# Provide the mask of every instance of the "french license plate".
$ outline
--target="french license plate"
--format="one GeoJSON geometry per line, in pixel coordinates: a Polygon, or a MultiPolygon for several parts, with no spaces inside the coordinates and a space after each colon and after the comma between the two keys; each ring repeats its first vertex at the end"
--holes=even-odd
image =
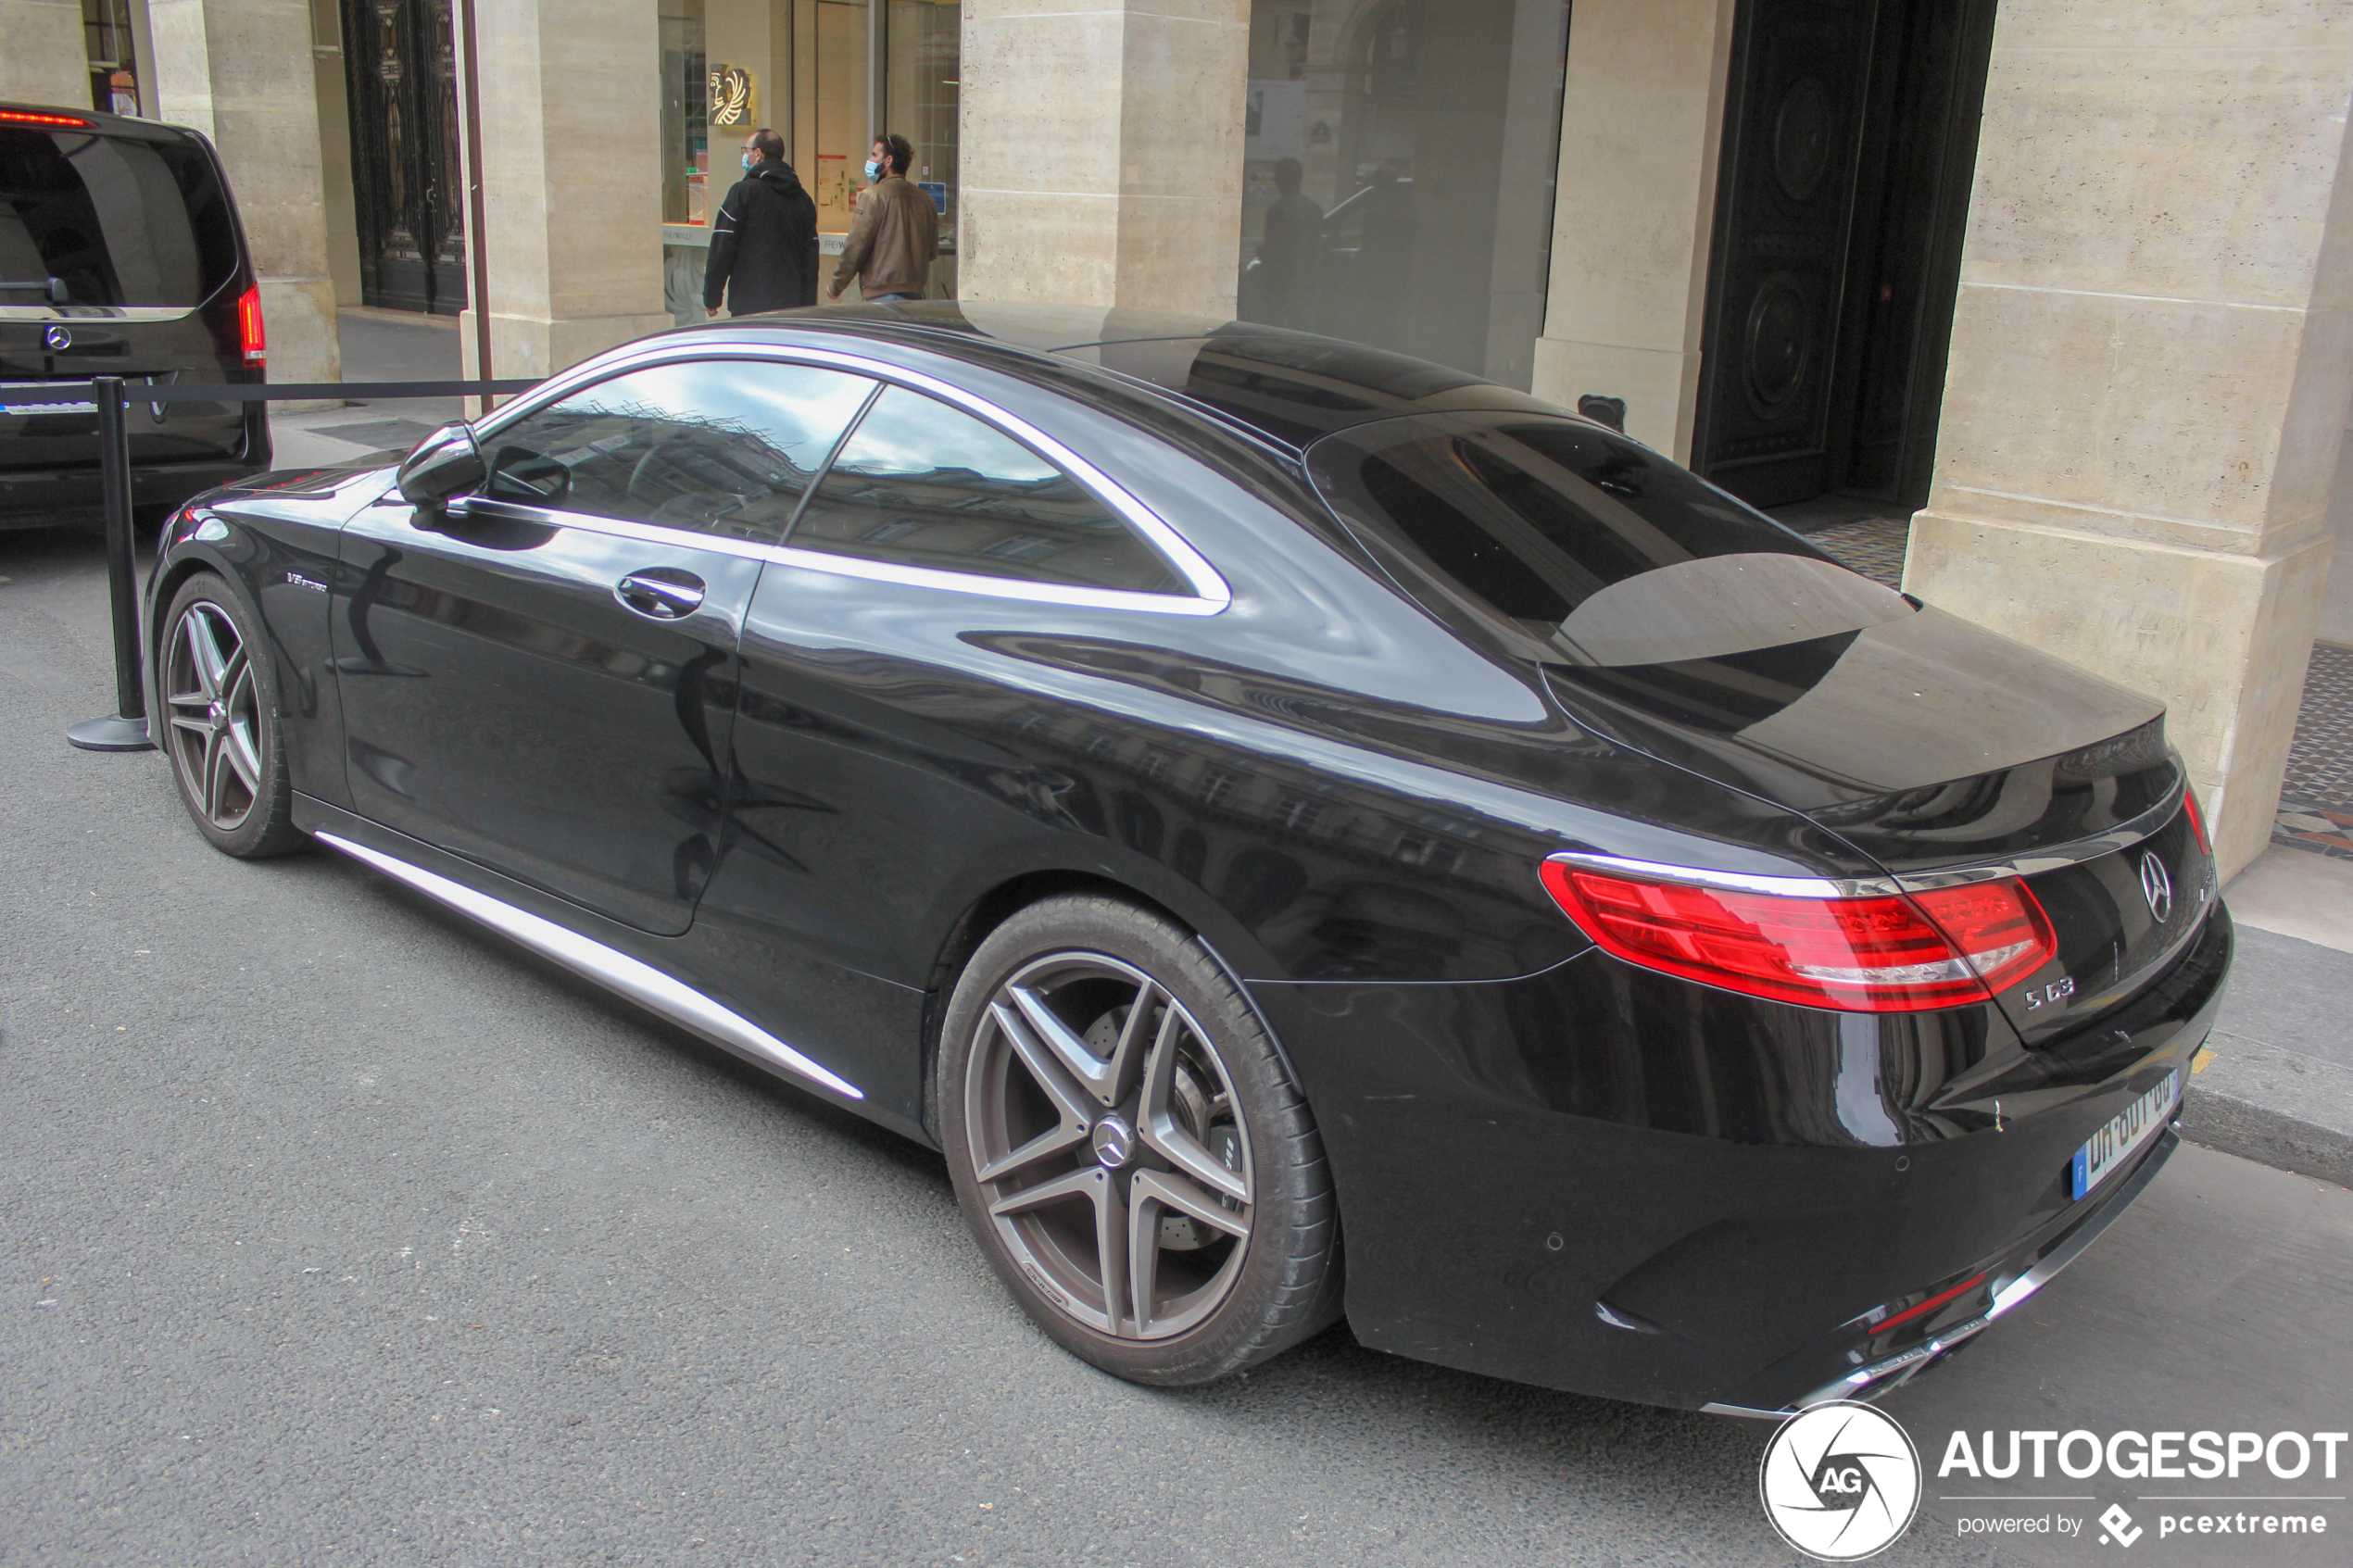
{"type": "Polygon", "coordinates": [[[2107,1175],[2164,1126],[2180,1090],[2180,1073],[2177,1069],[2094,1135],[2074,1154],[2071,1164],[2071,1197],[2080,1199],[2095,1187],[2107,1175]]]}
{"type": "Polygon", "coordinates": [[[14,415],[90,414],[95,411],[94,403],[87,400],[48,403],[19,403],[10,399],[10,394],[51,391],[51,384],[40,383],[0,383],[0,413],[14,415]]]}

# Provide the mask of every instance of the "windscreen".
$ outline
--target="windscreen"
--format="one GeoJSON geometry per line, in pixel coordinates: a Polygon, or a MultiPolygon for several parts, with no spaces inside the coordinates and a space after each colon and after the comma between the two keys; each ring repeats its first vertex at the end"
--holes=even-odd
{"type": "Polygon", "coordinates": [[[1333,510],[1438,611],[1466,610],[1535,643],[1538,656],[1586,666],[1621,667],[1714,659],[1857,631],[1911,612],[1901,595],[1833,562],[1790,532],[1638,444],[1580,420],[1516,412],[1416,415],[1356,427],[1315,442],[1306,455],[1313,481],[1333,510]]]}
{"type": "Polygon", "coordinates": [[[203,149],[192,143],[151,141],[78,131],[0,128],[0,307],[98,306],[193,308],[233,277],[237,265],[234,226],[227,198],[203,149]]]}

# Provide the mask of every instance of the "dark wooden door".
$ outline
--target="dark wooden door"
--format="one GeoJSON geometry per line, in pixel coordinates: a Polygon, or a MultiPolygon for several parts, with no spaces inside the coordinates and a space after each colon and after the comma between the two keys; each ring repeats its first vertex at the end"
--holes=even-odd
{"type": "Polygon", "coordinates": [[[1757,505],[1769,506],[1817,495],[1831,485],[1832,410],[1860,145],[1881,0],[1746,0],[1738,18],[1728,92],[1693,457],[1698,471],[1757,505]]]}
{"type": "Polygon", "coordinates": [[[462,222],[456,172],[459,157],[450,0],[343,0],[345,54],[350,110],[356,225],[365,305],[453,315],[465,306],[462,222]]]}

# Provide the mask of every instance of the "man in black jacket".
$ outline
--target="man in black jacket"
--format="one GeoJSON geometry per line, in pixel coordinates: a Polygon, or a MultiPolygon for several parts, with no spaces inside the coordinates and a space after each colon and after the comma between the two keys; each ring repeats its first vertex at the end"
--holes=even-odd
{"type": "Polygon", "coordinates": [[[745,144],[743,161],[746,176],[730,188],[713,225],[704,291],[706,317],[716,317],[724,296],[734,316],[814,304],[817,285],[818,250],[815,205],[785,158],[782,139],[773,129],[756,131],[745,144]]]}

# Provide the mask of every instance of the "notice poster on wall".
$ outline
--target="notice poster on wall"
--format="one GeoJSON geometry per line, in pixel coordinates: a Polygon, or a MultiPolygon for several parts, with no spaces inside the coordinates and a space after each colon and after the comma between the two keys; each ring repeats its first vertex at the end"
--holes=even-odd
{"type": "Polygon", "coordinates": [[[1270,160],[1301,157],[1303,152],[1306,85],[1305,81],[1276,80],[1252,80],[1248,85],[1245,133],[1245,159],[1270,160]]]}

